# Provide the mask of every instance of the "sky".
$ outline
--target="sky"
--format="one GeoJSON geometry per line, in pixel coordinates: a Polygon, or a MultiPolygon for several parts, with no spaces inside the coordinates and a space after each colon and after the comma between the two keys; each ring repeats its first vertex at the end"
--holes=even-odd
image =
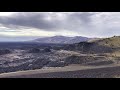
{"type": "Polygon", "coordinates": [[[96,37],[110,37],[116,35],[120,35],[120,12],[0,12],[0,41],[21,41],[30,40],[41,37],[56,36],[56,35],[71,36],[77,36],[96,37]]]}

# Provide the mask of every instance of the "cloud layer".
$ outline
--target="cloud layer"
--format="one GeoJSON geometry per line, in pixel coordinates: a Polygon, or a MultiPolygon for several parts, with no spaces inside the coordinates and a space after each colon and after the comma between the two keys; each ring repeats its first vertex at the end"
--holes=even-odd
{"type": "Polygon", "coordinates": [[[120,13],[118,12],[17,12],[10,15],[0,15],[0,35],[4,35],[23,36],[29,35],[27,36],[43,36],[60,35],[67,35],[72,36],[79,35],[91,37],[106,37],[116,35],[120,35],[120,13]]]}

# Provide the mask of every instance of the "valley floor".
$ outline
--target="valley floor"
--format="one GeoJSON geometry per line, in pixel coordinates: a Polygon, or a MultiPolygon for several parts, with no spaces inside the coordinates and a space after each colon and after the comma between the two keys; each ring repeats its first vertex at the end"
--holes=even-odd
{"type": "Polygon", "coordinates": [[[37,45],[33,46],[32,44],[24,44],[16,46],[16,44],[14,44],[9,45],[15,48],[12,48],[10,47],[6,49],[1,47],[3,49],[0,49],[0,78],[116,78],[120,77],[120,55],[119,51],[111,53],[93,53],[83,52],[79,50],[67,50],[63,48],[56,48],[56,46],[51,46],[51,47],[43,45],[38,47],[37,45]]]}
{"type": "Polygon", "coordinates": [[[21,71],[6,73],[0,74],[0,78],[116,78],[120,77],[120,64],[109,65],[95,66],[83,66],[82,64],[82,66],[78,64],[74,64],[72,65],[67,66],[63,67],[51,68],[46,68],[33,70],[21,71]]]}

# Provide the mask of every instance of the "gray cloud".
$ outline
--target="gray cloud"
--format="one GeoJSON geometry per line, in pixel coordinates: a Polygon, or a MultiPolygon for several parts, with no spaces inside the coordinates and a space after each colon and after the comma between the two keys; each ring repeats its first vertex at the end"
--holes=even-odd
{"type": "Polygon", "coordinates": [[[50,29],[54,27],[54,25],[49,22],[48,22],[44,20],[45,16],[45,14],[41,14],[27,13],[20,13],[16,14],[10,17],[0,17],[0,23],[5,26],[11,28],[21,28],[30,27],[42,29],[50,29]]]}
{"type": "Polygon", "coordinates": [[[74,13],[70,15],[70,18],[74,19],[79,20],[83,23],[86,23],[84,24],[91,22],[91,16],[95,14],[94,13],[84,12],[82,13],[74,13]]]}
{"type": "MultiPolygon", "coordinates": [[[[10,29],[4,30],[6,32],[16,32],[13,30],[19,31],[20,29],[22,30],[28,28],[34,29],[35,28],[46,31],[51,31],[60,32],[60,30],[63,30],[76,32],[81,35],[92,36],[107,36],[117,34],[117,36],[120,32],[119,30],[120,28],[120,13],[118,12],[98,12],[20,12],[13,14],[9,16],[0,16],[0,25],[1,25],[10,29]]],[[[62,34],[62,31],[61,32],[62,34]]]]}
{"type": "Polygon", "coordinates": [[[67,16],[68,17],[62,20],[58,18],[60,17],[57,18],[59,19],[54,19],[55,17],[55,13],[52,14],[48,13],[36,13],[28,12],[30,13],[25,12],[27,13],[18,13],[8,17],[2,16],[0,18],[0,24],[4,25],[5,27],[14,28],[35,28],[47,30],[65,29],[63,28],[68,29],[72,28],[73,29],[71,26],[71,24],[76,24],[75,27],[78,23],[79,26],[79,23],[83,24],[91,22],[90,21],[90,16],[94,14],[86,13],[78,13],[66,14],[67,16]],[[48,17],[52,18],[52,20],[50,21],[45,19],[48,17]]]}

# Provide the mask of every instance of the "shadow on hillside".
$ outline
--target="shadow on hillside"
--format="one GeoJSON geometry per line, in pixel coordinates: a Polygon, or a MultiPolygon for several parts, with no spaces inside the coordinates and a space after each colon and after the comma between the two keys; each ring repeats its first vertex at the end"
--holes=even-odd
{"type": "Polygon", "coordinates": [[[85,42],[81,42],[79,43],[68,45],[67,45],[63,48],[66,50],[80,51],[83,53],[89,53],[93,54],[106,53],[111,53],[119,49],[120,49],[120,48],[114,48],[105,46],[99,45],[96,43],[85,42]]]}

